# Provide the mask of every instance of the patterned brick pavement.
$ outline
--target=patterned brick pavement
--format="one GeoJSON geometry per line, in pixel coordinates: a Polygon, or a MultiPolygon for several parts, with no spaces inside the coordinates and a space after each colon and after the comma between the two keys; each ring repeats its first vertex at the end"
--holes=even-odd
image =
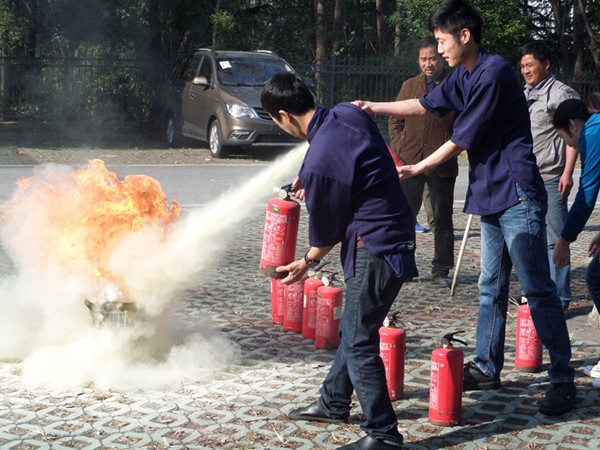
{"type": "MultiPolygon", "coordinates": [[[[114,389],[86,385],[70,389],[53,387],[23,378],[21,360],[0,360],[0,448],[13,449],[167,449],[332,449],[362,436],[358,426],[317,424],[289,421],[285,415],[292,409],[314,400],[335,352],[315,349],[314,343],[271,322],[269,281],[258,274],[264,212],[259,210],[233,234],[225,252],[220,256],[208,281],[180,295],[176,313],[182,321],[192,327],[207,319],[238,349],[237,359],[225,367],[191,379],[186,377],[162,388],[114,389]]],[[[510,308],[503,387],[496,391],[464,393],[462,423],[453,427],[437,427],[428,422],[429,359],[441,336],[448,331],[465,330],[464,338],[471,344],[464,349],[466,360],[472,357],[477,306],[479,223],[474,219],[454,298],[449,295],[449,290],[432,285],[428,276],[432,233],[418,235],[418,261],[422,277],[403,286],[395,305],[401,312],[407,335],[405,397],[394,403],[407,449],[576,449],[600,447],[600,411],[598,391],[582,373],[582,368],[600,358],[600,331],[587,323],[587,314],[591,309],[583,281],[588,241],[599,227],[592,225],[583,232],[573,250],[573,306],[568,315],[578,387],[577,408],[558,419],[537,414],[537,403],[547,388],[546,372],[531,374],[514,371],[515,322],[516,306],[510,308]]],[[[456,209],[456,248],[458,252],[467,216],[456,209]]],[[[13,269],[4,252],[0,256],[0,272],[5,276],[13,269]]],[[[298,244],[299,254],[307,245],[304,215],[298,244]]],[[[515,279],[510,292],[517,296],[520,290],[515,279]]],[[[331,266],[338,270],[337,257],[331,266]]]]}
{"type": "MultiPolygon", "coordinates": [[[[210,317],[220,331],[239,346],[240,358],[234,363],[199,380],[185,380],[165,388],[124,391],[83,387],[73,390],[59,390],[21,380],[19,361],[0,361],[0,447],[15,449],[51,448],[56,449],[144,448],[213,449],[331,449],[360,437],[358,426],[300,423],[287,420],[289,410],[313,400],[332,360],[333,351],[315,349],[313,342],[302,338],[300,334],[286,332],[271,322],[269,282],[258,275],[263,213],[258,213],[240,228],[221,257],[210,281],[181,295],[178,314],[192,324],[200,317],[210,317]]],[[[548,418],[537,413],[537,403],[546,389],[546,373],[526,374],[513,370],[514,334],[516,307],[511,308],[502,388],[498,391],[465,393],[463,400],[463,421],[458,427],[439,427],[431,425],[427,420],[430,354],[442,334],[450,330],[466,330],[465,338],[471,345],[474,339],[477,298],[478,223],[475,219],[468,243],[455,296],[451,297],[448,290],[432,286],[427,275],[432,233],[418,235],[418,254],[421,278],[404,286],[395,305],[400,309],[407,333],[405,398],[394,403],[407,449],[495,449],[518,448],[538,449],[597,448],[600,444],[600,413],[598,393],[582,375],[582,368],[600,356],[596,337],[600,333],[585,324],[585,315],[590,309],[581,277],[585,260],[582,249],[574,252],[575,279],[573,288],[577,299],[568,318],[573,337],[573,363],[579,374],[577,409],[561,418],[548,418]]],[[[457,211],[457,239],[461,239],[465,216],[457,211]]],[[[300,229],[299,251],[306,246],[304,225],[300,229]]],[[[586,230],[579,241],[586,242],[592,232],[586,230]]],[[[464,349],[468,359],[472,353],[471,346],[464,349]]],[[[9,264],[3,256],[3,268],[9,264]]]]}

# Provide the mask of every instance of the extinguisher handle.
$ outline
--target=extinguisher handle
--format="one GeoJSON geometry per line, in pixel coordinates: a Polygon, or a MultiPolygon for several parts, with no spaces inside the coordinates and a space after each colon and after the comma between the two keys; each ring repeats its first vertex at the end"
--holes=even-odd
{"type": "Polygon", "coordinates": [[[331,263],[329,262],[331,261],[323,260],[313,269],[309,269],[311,270],[307,271],[307,275],[312,278],[312,277],[321,278],[325,275],[320,271],[324,268],[323,267],[331,263]]]}
{"type": "Polygon", "coordinates": [[[460,333],[464,333],[463,329],[462,331],[457,331],[452,333],[448,333],[443,336],[442,341],[442,345],[444,348],[448,348],[453,347],[452,343],[455,342],[468,346],[467,342],[462,340],[455,337],[455,335],[460,333]]]}
{"type": "Polygon", "coordinates": [[[399,320],[398,316],[400,315],[401,311],[399,310],[395,310],[393,311],[388,313],[387,317],[384,320],[383,325],[387,327],[397,328],[401,327],[402,328],[406,327],[405,326],[403,322],[399,320]]]}

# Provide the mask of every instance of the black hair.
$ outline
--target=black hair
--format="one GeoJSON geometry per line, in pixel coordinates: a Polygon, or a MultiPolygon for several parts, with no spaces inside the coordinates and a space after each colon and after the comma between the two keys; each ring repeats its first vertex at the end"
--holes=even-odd
{"type": "Polygon", "coordinates": [[[550,48],[545,42],[539,41],[532,41],[527,43],[520,48],[519,59],[526,55],[531,55],[537,60],[541,62],[547,60],[551,61],[551,53],[550,48]]]}
{"type": "Polygon", "coordinates": [[[586,104],[587,104],[588,111],[593,114],[594,113],[599,113],[600,111],[600,92],[589,93],[586,104]]]}
{"type": "Polygon", "coordinates": [[[452,35],[459,41],[460,35],[460,31],[464,29],[468,29],[473,37],[475,43],[479,45],[481,43],[482,27],[482,20],[480,14],[473,6],[469,0],[445,0],[430,16],[428,24],[429,28],[432,32],[437,29],[452,35]]]}
{"type": "Polygon", "coordinates": [[[435,37],[430,35],[430,36],[423,37],[419,42],[418,46],[418,50],[420,50],[424,48],[435,47],[437,52],[437,49],[438,43],[435,37]]]}
{"type": "Polygon", "coordinates": [[[275,119],[280,120],[280,116],[279,111],[283,110],[292,114],[301,115],[315,108],[315,99],[312,93],[301,78],[297,74],[291,73],[281,73],[274,76],[266,82],[261,95],[261,103],[263,108],[275,119]]]}
{"type": "Polygon", "coordinates": [[[568,130],[569,122],[571,120],[579,119],[584,121],[587,121],[591,115],[587,109],[585,102],[579,99],[568,99],[559,104],[554,114],[553,121],[553,126],[558,129],[568,130]]]}

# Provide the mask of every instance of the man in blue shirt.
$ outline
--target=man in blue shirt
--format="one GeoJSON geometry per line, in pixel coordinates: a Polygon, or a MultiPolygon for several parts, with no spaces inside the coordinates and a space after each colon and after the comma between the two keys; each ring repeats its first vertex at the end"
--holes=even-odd
{"type": "Polygon", "coordinates": [[[465,364],[463,375],[464,390],[499,389],[500,375],[504,362],[504,348],[510,274],[514,266],[530,309],[537,333],[549,352],[551,361],[549,372],[551,387],[540,404],[540,412],[549,415],[560,415],[570,410],[575,400],[574,370],[569,366],[571,351],[568,332],[561,304],[549,271],[545,220],[547,197],[533,151],[528,109],[520,85],[512,68],[504,59],[483,49],[480,44],[482,24],[479,14],[468,0],[447,0],[430,16],[429,25],[438,42],[438,50],[451,67],[457,68],[437,88],[419,99],[380,103],[357,101],[357,105],[374,114],[398,115],[402,117],[431,113],[440,116],[452,111],[458,111],[452,137],[430,156],[417,164],[399,168],[400,178],[414,176],[466,150],[469,162],[469,181],[464,212],[481,215],[481,273],[479,279],[480,294],[476,336],[476,354],[474,362],[465,364]]]}
{"type": "MultiPolygon", "coordinates": [[[[581,174],[579,188],[574,202],[569,211],[562,231],[554,249],[553,261],[559,267],[570,263],[570,244],[575,241],[583,229],[595,207],[600,187],[600,110],[594,108],[593,102],[594,96],[590,96],[587,109],[583,101],[574,99],[565,100],[558,107],[553,118],[553,124],[561,138],[569,145],[578,150],[581,157],[581,174]]],[[[589,248],[589,254],[592,258],[586,272],[586,284],[597,310],[600,311],[600,232],[592,238],[589,248]]],[[[587,366],[584,370],[585,374],[594,377],[593,386],[600,387],[600,361],[594,366],[587,366]]]]}
{"type": "Polygon", "coordinates": [[[366,437],[340,448],[344,449],[389,450],[402,447],[403,439],[397,428],[397,419],[388,394],[384,366],[379,354],[379,330],[404,281],[417,275],[414,254],[414,219],[402,190],[392,157],[375,124],[368,114],[350,103],[340,104],[329,110],[316,106],[311,92],[297,75],[286,73],[274,76],[265,86],[261,97],[262,106],[282,129],[296,137],[308,139],[310,145],[294,185],[298,190],[295,196],[305,201],[309,216],[309,242],[311,246],[303,258],[275,269],[288,275],[281,280],[286,285],[299,280],[309,267],[314,267],[336,244],[341,243],[341,260],[346,284],[345,301],[339,330],[340,344],[331,368],[322,385],[319,400],[308,406],[289,412],[290,419],[335,423],[348,422],[352,395],[355,390],[366,420],[360,424],[366,437]]]}

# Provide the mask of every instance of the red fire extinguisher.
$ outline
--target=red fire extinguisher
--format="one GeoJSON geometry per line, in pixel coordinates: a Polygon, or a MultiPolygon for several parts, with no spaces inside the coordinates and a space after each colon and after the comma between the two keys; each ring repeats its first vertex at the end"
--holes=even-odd
{"type": "Polygon", "coordinates": [[[303,310],[302,333],[303,338],[314,339],[315,337],[316,314],[317,310],[317,291],[324,283],[317,273],[314,276],[307,278],[304,284],[303,310]]]}
{"type": "Polygon", "coordinates": [[[271,302],[272,322],[278,324],[283,324],[283,307],[285,292],[285,286],[280,279],[271,278],[271,302]]]}
{"type": "Polygon", "coordinates": [[[308,277],[305,275],[300,280],[295,283],[285,286],[285,292],[283,308],[283,328],[285,331],[296,332],[302,332],[303,314],[303,308],[304,286],[308,277]]]}
{"type": "Polygon", "coordinates": [[[397,318],[399,311],[396,311],[388,315],[384,321],[383,326],[379,329],[380,341],[380,356],[384,362],[387,385],[390,400],[398,400],[403,398],[404,386],[404,375],[406,342],[406,335],[404,330],[400,327],[400,323],[397,318]]]}
{"type": "Polygon", "coordinates": [[[464,355],[462,350],[454,348],[452,342],[458,342],[467,346],[467,343],[453,336],[463,331],[445,334],[441,340],[442,347],[432,351],[431,364],[430,393],[429,402],[429,420],[432,424],[442,426],[452,426],[458,424],[461,420],[463,380],[463,367],[464,355]]]}
{"type": "Polygon", "coordinates": [[[329,284],[331,280],[326,280],[323,285],[317,289],[316,317],[315,322],[315,347],[321,349],[334,349],[338,347],[340,343],[338,332],[342,316],[342,288],[329,284]]]}
{"type": "Polygon", "coordinates": [[[396,167],[400,167],[404,165],[406,165],[405,164],[404,160],[400,157],[398,153],[396,153],[388,144],[388,150],[393,159],[394,163],[396,167]]]}
{"type": "Polygon", "coordinates": [[[543,346],[539,338],[533,322],[529,308],[526,303],[518,307],[517,322],[516,341],[515,364],[515,369],[525,372],[538,372],[542,369],[543,350],[543,346]]]}
{"type": "Polygon", "coordinates": [[[275,272],[276,267],[289,264],[294,260],[295,256],[298,229],[300,213],[300,207],[299,203],[292,199],[289,194],[294,191],[291,184],[278,189],[279,197],[270,199],[267,205],[260,263],[260,269],[261,273],[272,278],[283,278],[288,274],[282,273],[275,272]]]}

